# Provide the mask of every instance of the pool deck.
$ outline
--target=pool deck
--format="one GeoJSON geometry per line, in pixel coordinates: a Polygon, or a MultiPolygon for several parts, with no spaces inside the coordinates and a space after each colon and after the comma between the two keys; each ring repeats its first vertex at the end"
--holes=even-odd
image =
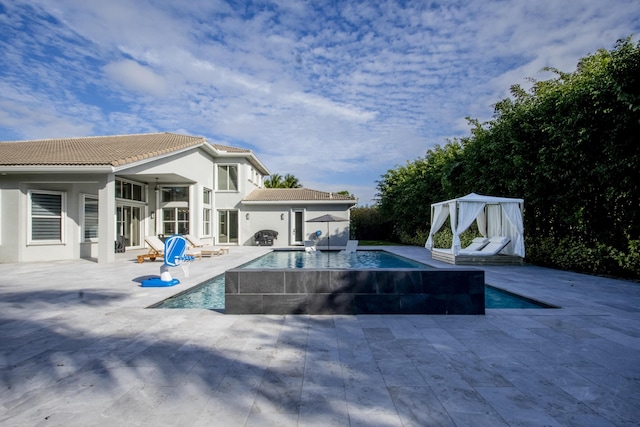
{"type": "MultiPolygon", "coordinates": [[[[0,425],[17,426],[390,426],[637,426],[640,415],[640,284],[531,266],[485,266],[486,283],[563,307],[559,309],[488,309],[485,316],[397,315],[327,316],[227,315],[207,310],[144,309],[152,304],[269,251],[263,247],[231,247],[231,253],[192,263],[188,279],[178,267],[171,273],[183,283],[171,288],[141,288],[138,281],[159,273],[160,262],[135,263],[136,250],[118,255],[116,262],[108,264],[80,261],[15,264],[0,264],[0,425]]],[[[428,250],[418,247],[388,247],[389,251],[440,267],[461,268],[431,260],[428,250]]]]}

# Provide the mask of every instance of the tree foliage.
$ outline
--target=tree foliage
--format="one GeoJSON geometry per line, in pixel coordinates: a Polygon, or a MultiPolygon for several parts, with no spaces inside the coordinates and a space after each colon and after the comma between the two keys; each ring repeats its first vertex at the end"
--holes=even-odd
{"type": "Polygon", "coordinates": [[[640,171],[640,143],[640,46],[627,39],[618,41],[611,51],[601,50],[582,59],[572,74],[549,69],[556,77],[543,81],[532,81],[532,88],[528,91],[517,85],[511,87],[511,97],[497,102],[493,119],[485,124],[469,118],[472,128],[470,135],[429,152],[427,156],[387,172],[378,183],[380,210],[393,221],[396,236],[420,234],[430,219],[429,207],[431,203],[463,195],[472,192],[525,199],[525,227],[528,261],[541,264],[596,273],[640,276],[640,171]]]}
{"type": "Polygon", "coordinates": [[[351,238],[361,240],[385,240],[389,236],[391,229],[391,223],[382,217],[377,206],[368,207],[362,207],[358,206],[351,209],[350,216],[350,230],[351,238]]]}
{"type": "Polygon", "coordinates": [[[286,174],[284,177],[279,174],[273,174],[263,182],[266,188],[301,188],[302,186],[298,179],[294,175],[290,174],[286,174]]]}
{"type": "Polygon", "coordinates": [[[377,183],[378,197],[377,203],[381,216],[391,221],[393,225],[391,238],[406,243],[410,243],[415,235],[422,235],[429,230],[430,208],[432,201],[441,199],[449,196],[453,190],[449,181],[456,174],[460,159],[461,145],[459,141],[454,140],[446,143],[443,147],[437,146],[433,149],[428,151],[425,157],[387,171],[377,183]]]}

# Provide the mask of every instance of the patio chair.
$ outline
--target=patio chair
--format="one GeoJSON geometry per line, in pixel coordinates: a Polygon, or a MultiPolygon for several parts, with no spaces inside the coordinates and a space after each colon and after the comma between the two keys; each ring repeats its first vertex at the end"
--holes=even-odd
{"type": "MultiPolygon", "coordinates": [[[[145,243],[149,246],[149,250],[146,254],[138,255],[137,258],[138,263],[143,263],[146,257],[153,261],[159,257],[164,257],[164,243],[156,236],[145,236],[145,243]]],[[[203,254],[199,251],[187,251],[186,255],[201,259],[203,254]]]]}
{"type": "Polygon", "coordinates": [[[145,242],[149,247],[149,251],[145,254],[136,256],[138,263],[144,263],[145,258],[149,258],[151,261],[155,261],[156,258],[164,256],[164,245],[162,241],[158,237],[154,236],[145,236],[145,242]]]}
{"type": "Polygon", "coordinates": [[[196,248],[201,252],[203,256],[221,255],[229,252],[229,247],[216,247],[212,245],[209,245],[201,241],[201,240],[190,234],[184,235],[191,248],[196,248]]]}
{"type": "Polygon", "coordinates": [[[357,240],[348,240],[345,249],[340,253],[351,253],[356,252],[358,245],[359,241],[357,240]]]}
{"type": "Polygon", "coordinates": [[[470,251],[465,249],[460,251],[460,255],[469,256],[467,255],[480,256],[491,256],[496,255],[500,252],[510,243],[510,239],[507,237],[499,236],[489,238],[489,243],[481,249],[474,251],[470,251]]]}
{"type": "Polygon", "coordinates": [[[305,240],[304,242],[304,246],[305,252],[316,252],[316,244],[314,241],[310,240],[305,240]]]}

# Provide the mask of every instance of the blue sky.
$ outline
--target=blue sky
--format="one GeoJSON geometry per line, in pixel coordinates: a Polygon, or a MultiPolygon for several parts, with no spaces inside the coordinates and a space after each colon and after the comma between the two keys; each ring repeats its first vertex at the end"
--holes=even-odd
{"type": "Polygon", "coordinates": [[[251,148],[273,173],[293,173],[306,187],[328,191],[350,190],[364,204],[372,204],[377,180],[389,169],[424,156],[427,150],[452,138],[470,134],[465,117],[490,120],[494,103],[508,96],[511,84],[528,85],[527,78],[550,78],[540,70],[548,65],[571,73],[579,59],[601,48],[612,49],[617,39],[640,32],[640,3],[636,0],[547,0],[525,1],[487,0],[451,1],[318,1],[280,0],[270,2],[193,0],[187,1],[163,0],[0,0],[0,141],[79,136],[154,132],[174,132],[205,136],[212,142],[251,148]]]}

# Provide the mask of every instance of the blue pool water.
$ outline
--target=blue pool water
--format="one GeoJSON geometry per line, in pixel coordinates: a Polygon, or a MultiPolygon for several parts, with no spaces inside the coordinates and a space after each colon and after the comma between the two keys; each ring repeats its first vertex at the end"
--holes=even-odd
{"type": "Polygon", "coordinates": [[[318,251],[309,253],[302,251],[273,251],[245,264],[240,268],[249,269],[274,269],[291,268],[302,269],[307,268],[311,269],[328,268],[351,269],[388,268],[433,268],[428,265],[384,251],[369,250],[349,253],[318,251]]]}

